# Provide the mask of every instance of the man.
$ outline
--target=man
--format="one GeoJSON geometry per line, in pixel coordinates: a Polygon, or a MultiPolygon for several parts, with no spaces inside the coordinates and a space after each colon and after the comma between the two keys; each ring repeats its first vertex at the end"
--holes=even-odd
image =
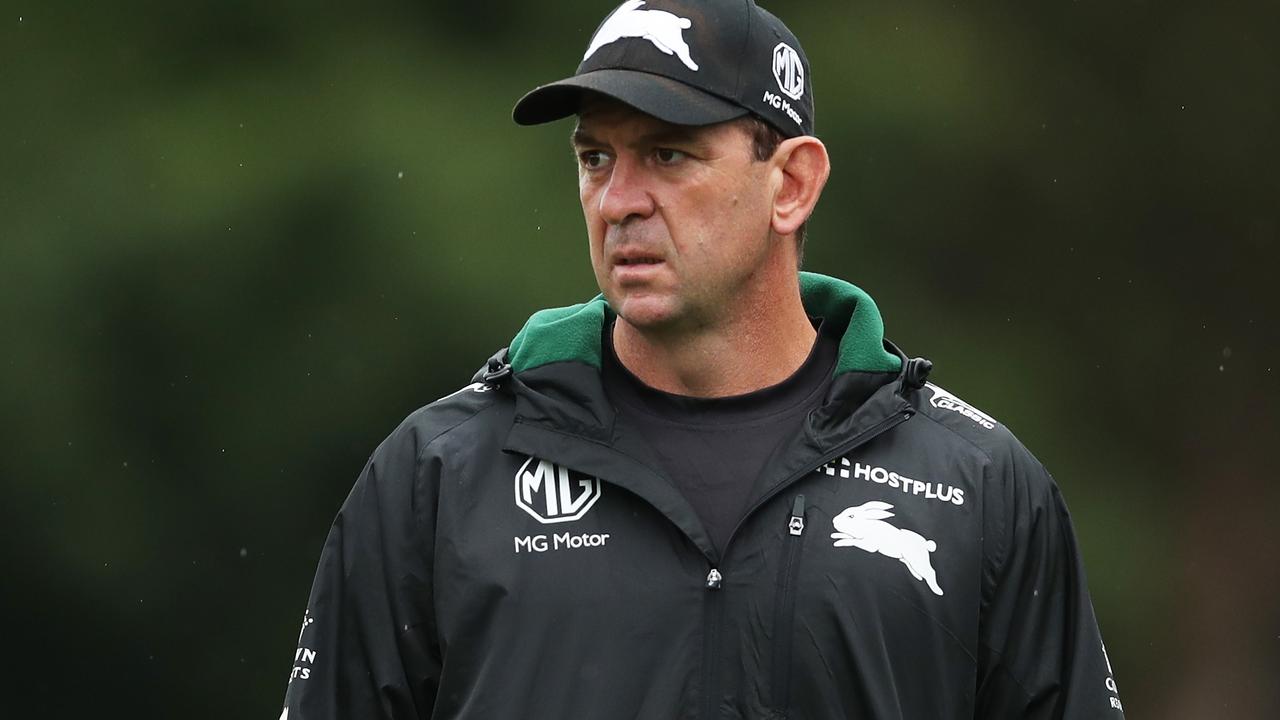
{"type": "Polygon", "coordinates": [[[514,108],[517,123],[534,124],[570,116],[591,260],[603,296],[580,305],[539,312],[467,387],[412,414],[375,452],[337,518],[323,552],[299,642],[284,717],[298,718],[1087,718],[1120,717],[1120,704],[1095,622],[1067,511],[1052,480],[1038,462],[993,418],[925,380],[930,363],[908,358],[882,337],[882,322],[872,299],[847,282],[798,271],[803,229],[830,172],[826,150],[813,133],[813,90],[807,61],[796,38],[778,19],[746,0],[629,0],[597,29],[575,76],[531,91],[514,108]]]}

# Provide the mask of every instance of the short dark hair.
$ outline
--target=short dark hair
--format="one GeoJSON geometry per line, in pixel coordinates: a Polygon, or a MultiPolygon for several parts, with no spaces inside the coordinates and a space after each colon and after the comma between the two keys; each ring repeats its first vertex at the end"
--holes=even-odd
{"type": "MultiPolygon", "coordinates": [[[[752,153],[755,160],[759,162],[765,161],[772,157],[781,143],[786,139],[785,135],[775,127],[758,116],[748,114],[737,120],[751,137],[752,143],[752,153]]],[[[807,219],[796,231],[797,264],[802,265],[807,223],[807,219]]]]}

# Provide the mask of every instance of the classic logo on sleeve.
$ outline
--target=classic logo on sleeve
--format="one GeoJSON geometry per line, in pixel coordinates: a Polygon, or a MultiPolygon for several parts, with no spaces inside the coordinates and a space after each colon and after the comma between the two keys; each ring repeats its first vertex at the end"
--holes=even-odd
{"type": "Polygon", "coordinates": [[[649,41],[664,54],[676,56],[690,70],[696,71],[700,68],[690,55],[690,50],[682,35],[682,31],[691,27],[691,21],[662,10],[639,10],[645,0],[629,0],[616,9],[601,26],[593,38],[583,58],[584,62],[601,47],[625,38],[637,38],[649,41]]]}
{"type": "Polygon", "coordinates": [[[997,421],[990,416],[967,403],[951,393],[931,383],[926,383],[926,387],[933,391],[929,401],[933,407],[958,413],[987,429],[994,429],[997,421]]]}
{"type": "Polygon", "coordinates": [[[902,562],[917,581],[923,580],[934,594],[940,596],[944,594],[937,581],[936,573],[930,562],[930,554],[937,549],[936,543],[911,530],[898,528],[885,521],[895,515],[890,511],[894,505],[880,501],[870,501],[858,506],[847,508],[832,520],[836,532],[831,534],[836,547],[854,546],[871,553],[878,553],[902,562]]]}

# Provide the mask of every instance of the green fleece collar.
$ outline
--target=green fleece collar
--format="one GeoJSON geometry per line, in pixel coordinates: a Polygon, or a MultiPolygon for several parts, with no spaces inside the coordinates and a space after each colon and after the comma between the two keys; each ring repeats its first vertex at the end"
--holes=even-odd
{"type": "MultiPolygon", "coordinates": [[[[897,372],[901,367],[901,359],[885,349],[883,341],[883,322],[877,307],[869,295],[851,283],[815,273],[801,272],[799,278],[803,303],[809,315],[822,317],[834,327],[846,327],[840,343],[836,375],[851,372],[897,372]]],[[[556,362],[581,362],[597,368],[601,367],[601,333],[608,307],[602,295],[598,295],[590,301],[572,306],[542,310],[532,315],[510,344],[509,357],[514,372],[521,372],[556,362]]]]}

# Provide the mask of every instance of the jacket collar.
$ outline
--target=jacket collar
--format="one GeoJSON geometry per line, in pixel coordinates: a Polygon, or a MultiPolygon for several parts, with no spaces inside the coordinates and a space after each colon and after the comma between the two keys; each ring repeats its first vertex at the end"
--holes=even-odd
{"type": "MultiPolygon", "coordinates": [[[[851,372],[898,372],[902,366],[901,358],[885,347],[883,322],[877,306],[869,295],[855,285],[836,278],[802,271],[799,275],[802,300],[808,315],[822,317],[835,328],[844,328],[835,375],[851,372]]],[[[541,310],[533,315],[513,340],[509,349],[510,366],[517,375],[547,365],[564,362],[584,364],[599,370],[601,366],[601,331],[609,310],[602,294],[589,301],[566,307],[541,310]]]]}
{"type": "MultiPolygon", "coordinates": [[[[514,338],[508,351],[490,360],[488,374],[478,372],[477,379],[497,377],[507,380],[516,398],[516,423],[536,426],[607,445],[613,442],[615,412],[601,382],[601,333],[611,311],[601,295],[583,304],[537,311],[514,338]]],[[[823,406],[808,419],[807,434],[817,447],[837,442],[854,429],[895,410],[910,383],[903,381],[914,364],[883,338],[883,322],[874,301],[865,292],[848,282],[818,274],[801,272],[799,278],[806,313],[822,317],[834,329],[843,331],[831,392],[823,406]],[[882,387],[896,380],[894,390],[882,387]],[[889,401],[869,402],[874,397],[889,401]]]]}

